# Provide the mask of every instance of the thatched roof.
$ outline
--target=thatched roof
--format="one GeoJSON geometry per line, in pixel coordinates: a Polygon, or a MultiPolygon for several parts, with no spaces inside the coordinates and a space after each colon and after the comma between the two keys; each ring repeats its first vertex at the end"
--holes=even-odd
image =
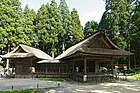
{"type": "Polygon", "coordinates": [[[26,45],[20,44],[18,45],[20,46],[18,46],[12,51],[11,52],[4,55],[3,58],[18,58],[31,57],[35,57],[41,59],[48,59],[53,60],[53,58],[44,52],[40,50],[26,45]]]}
{"type": "Polygon", "coordinates": [[[97,55],[95,54],[102,55],[109,55],[114,56],[112,55],[119,56],[126,56],[131,55],[133,54],[129,52],[121,49],[119,48],[114,44],[110,40],[106,35],[104,31],[99,31],[97,32],[93,35],[86,39],[82,41],[67,49],[67,50],[57,57],[54,59],[62,59],[66,57],[70,56],[75,53],[78,52],[84,53],[88,53],[92,55],[92,54],[97,55]]]}

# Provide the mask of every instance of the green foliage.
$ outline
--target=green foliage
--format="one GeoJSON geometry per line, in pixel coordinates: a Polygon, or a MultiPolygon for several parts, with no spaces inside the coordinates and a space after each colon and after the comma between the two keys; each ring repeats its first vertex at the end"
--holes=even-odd
{"type": "Polygon", "coordinates": [[[129,37],[129,32],[128,32],[129,30],[131,18],[130,15],[131,17],[131,5],[132,1],[130,0],[131,1],[127,0],[129,1],[125,0],[127,1],[121,0],[106,0],[106,11],[105,11],[99,24],[99,28],[101,29],[105,29],[109,36],[116,45],[121,48],[124,49],[128,47],[127,43],[129,42],[127,40],[129,39],[128,35],[129,37]]]}
{"type": "Polygon", "coordinates": [[[71,39],[73,27],[72,24],[72,17],[71,17],[69,9],[66,2],[64,1],[66,0],[60,0],[59,11],[61,18],[60,16],[62,27],[63,27],[60,33],[59,34],[59,41],[61,46],[62,44],[61,49],[62,47],[62,51],[66,51],[64,50],[71,46],[71,39]]]}
{"type": "Polygon", "coordinates": [[[74,8],[72,12],[71,11],[72,23],[73,28],[72,33],[72,43],[74,44],[78,42],[84,38],[84,35],[82,31],[82,27],[79,17],[77,10],[74,8]]]}
{"type": "MultiPolygon", "coordinates": [[[[130,60],[134,62],[136,61],[137,65],[139,65],[140,58],[139,54],[140,55],[140,23],[139,25],[140,21],[140,4],[139,0],[105,0],[106,2],[106,10],[103,14],[103,15],[99,24],[99,29],[104,29],[111,40],[120,48],[125,49],[131,52],[135,53],[135,58],[137,59],[133,60],[134,59],[130,60]]],[[[132,65],[134,67],[132,62],[131,66],[132,65]]]]}
{"type": "Polygon", "coordinates": [[[130,77],[139,78],[140,78],[140,74],[135,74],[130,77]]]}
{"type": "Polygon", "coordinates": [[[134,4],[133,10],[133,14],[131,18],[132,18],[132,23],[131,21],[132,24],[130,30],[130,39],[129,37],[131,50],[134,54],[135,52],[135,59],[137,60],[135,60],[138,66],[139,65],[140,65],[139,61],[140,63],[140,4],[139,0],[136,0],[134,4]]]}
{"type": "Polygon", "coordinates": [[[0,68],[3,68],[4,67],[4,63],[0,61],[0,68]]]}
{"type": "Polygon", "coordinates": [[[39,48],[45,52],[48,52],[48,49],[47,51],[45,46],[48,46],[49,36],[48,29],[51,27],[48,25],[49,21],[49,17],[48,19],[49,15],[48,8],[49,8],[49,4],[45,4],[47,5],[42,5],[40,9],[39,8],[38,12],[36,16],[36,21],[35,22],[36,26],[36,30],[35,28],[38,37],[38,41],[37,41],[39,45],[38,46],[39,48]]]}
{"type": "Polygon", "coordinates": [[[37,38],[35,31],[35,27],[34,23],[36,16],[36,14],[34,10],[30,10],[28,6],[29,5],[26,5],[23,13],[24,18],[23,19],[23,28],[24,26],[23,31],[26,35],[25,38],[26,39],[25,42],[26,40],[25,44],[32,45],[36,46],[38,44],[36,42],[38,41],[37,38]]]}
{"type": "Polygon", "coordinates": [[[23,31],[22,22],[23,22],[22,18],[23,20],[23,14],[22,16],[23,12],[22,14],[21,3],[18,1],[20,0],[1,0],[0,5],[0,23],[1,27],[0,28],[0,32],[2,32],[2,35],[0,35],[2,38],[3,39],[0,39],[2,41],[4,41],[0,44],[1,48],[6,48],[8,52],[9,51],[10,51],[20,43],[25,43],[26,39],[26,35],[23,31]]]}
{"type": "Polygon", "coordinates": [[[140,73],[140,67],[132,69],[135,73],[140,73]]]}
{"type": "Polygon", "coordinates": [[[59,40],[58,41],[58,36],[61,30],[62,30],[62,26],[60,18],[60,14],[58,13],[59,11],[57,6],[58,6],[55,0],[52,0],[52,1],[49,8],[49,24],[50,28],[48,29],[49,31],[49,44],[51,45],[50,49],[52,57],[56,56],[58,42],[59,40]]]}
{"type": "Polygon", "coordinates": [[[102,67],[99,71],[100,72],[107,72],[108,71],[106,67],[102,67]]]}
{"type": "Polygon", "coordinates": [[[84,32],[84,36],[85,38],[93,34],[94,34],[94,31],[95,33],[98,29],[98,23],[92,20],[93,21],[88,21],[85,25],[83,32],[84,32]]]}
{"type": "Polygon", "coordinates": [[[66,3],[65,0],[61,0],[60,3],[59,8],[55,0],[52,0],[50,4],[42,5],[38,12],[36,16],[35,23],[36,24],[35,28],[35,32],[37,32],[38,39],[36,40],[38,43],[38,47],[42,50],[49,54],[53,57],[57,56],[57,55],[62,53],[65,49],[69,47],[73,44],[78,42],[82,39],[83,39],[82,27],[79,18],[78,13],[75,9],[71,12],[71,16],[70,13],[70,12],[66,3]]]}

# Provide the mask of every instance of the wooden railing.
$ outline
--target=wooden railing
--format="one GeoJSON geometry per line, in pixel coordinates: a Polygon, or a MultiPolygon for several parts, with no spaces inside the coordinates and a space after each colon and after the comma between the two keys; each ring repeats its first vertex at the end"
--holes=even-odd
{"type": "MultiPolygon", "coordinates": [[[[75,81],[82,82],[84,82],[84,74],[82,73],[59,73],[53,72],[49,73],[45,73],[37,72],[39,73],[34,73],[34,77],[45,77],[43,78],[48,77],[56,77],[67,78],[71,79],[75,81]]],[[[106,82],[114,80],[113,79],[113,75],[109,73],[99,73],[89,72],[91,73],[87,73],[87,77],[86,82],[94,82],[96,83],[101,82],[106,82]]]]}

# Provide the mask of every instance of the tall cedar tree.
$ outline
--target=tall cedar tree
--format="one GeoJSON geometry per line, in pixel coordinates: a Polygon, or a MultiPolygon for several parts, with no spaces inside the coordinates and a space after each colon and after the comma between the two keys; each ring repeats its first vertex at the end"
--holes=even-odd
{"type": "Polygon", "coordinates": [[[28,6],[29,5],[26,5],[23,13],[24,17],[23,24],[24,30],[23,30],[26,35],[26,38],[29,40],[25,42],[29,45],[36,46],[37,44],[37,37],[35,31],[34,33],[35,29],[35,25],[34,22],[36,15],[35,11],[34,10],[30,10],[28,6]]]}
{"type": "MultiPolygon", "coordinates": [[[[124,49],[127,48],[127,41],[126,37],[128,36],[128,32],[130,20],[130,3],[132,2],[127,2],[127,0],[111,0],[106,0],[106,10],[103,15],[101,20],[99,26],[101,29],[106,29],[106,33],[107,32],[109,36],[115,44],[119,47],[124,49]]],[[[132,1],[130,0],[128,0],[128,1],[132,1]]]]}
{"type": "Polygon", "coordinates": [[[132,5],[134,6],[133,11],[132,19],[130,31],[130,43],[131,47],[130,48],[133,53],[135,53],[134,56],[135,60],[133,61],[136,62],[135,66],[133,67],[140,66],[140,1],[138,0],[136,0],[134,4],[132,5]]]}
{"type": "MultiPolygon", "coordinates": [[[[137,0],[136,1],[134,0],[106,0],[106,11],[105,11],[99,24],[99,27],[103,29],[106,29],[106,33],[107,32],[109,36],[116,45],[121,48],[126,49],[129,51],[135,51],[136,48],[137,50],[136,46],[134,50],[134,42],[136,43],[139,39],[137,38],[134,39],[134,37],[138,37],[137,36],[139,34],[135,33],[136,28],[132,28],[134,27],[134,23],[135,21],[133,22],[133,21],[135,18],[133,20],[133,16],[135,15],[133,8],[136,6],[132,4],[135,2],[137,2],[137,0]],[[133,31],[136,36],[134,36],[133,38],[133,31]]],[[[130,69],[130,59],[131,58],[131,62],[132,60],[133,62],[131,65],[132,67],[135,63],[135,62],[134,58],[132,58],[130,57],[129,58],[128,62],[129,61],[128,65],[130,69]]],[[[137,18],[136,20],[138,20],[138,15],[136,18],[137,18]]],[[[124,62],[127,60],[123,61],[124,62]]],[[[138,47],[137,45],[135,44],[138,47]]]]}
{"type": "Polygon", "coordinates": [[[58,41],[59,36],[58,38],[59,32],[60,34],[62,29],[63,31],[62,25],[60,20],[60,16],[59,11],[57,6],[58,6],[55,0],[52,0],[49,8],[49,24],[50,28],[48,29],[49,35],[49,45],[51,46],[50,49],[51,52],[50,52],[53,58],[54,57],[57,55],[57,49],[60,47],[57,47],[59,39],[58,41]]]}
{"type": "Polygon", "coordinates": [[[38,38],[38,42],[39,46],[38,47],[45,52],[49,54],[49,49],[48,51],[46,46],[50,46],[48,45],[49,39],[49,34],[48,29],[52,27],[49,25],[49,11],[48,13],[49,4],[45,4],[47,5],[42,5],[40,9],[38,11],[36,18],[36,30],[38,38]]]}
{"type": "Polygon", "coordinates": [[[93,32],[96,32],[98,29],[98,23],[92,20],[93,21],[88,21],[85,25],[83,32],[84,34],[85,39],[86,38],[91,35],[95,33],[93,32]]]}
{"type": "Polygon", "coordinates": [[[73,26],[72,35],[72,40],[73,44],[77,43],[78,42],[84,38],[84,35],[82,31],[82,27],[79,17],[77,10],[74,8],[71,13],[72,21],[72,28],[73,26]]]}
{"type": "Polygon", "coordinates": [[[1,0],[0,5],[1,8],[0,12],[2,13],[1,15],[0,24],[1,22],[0,26],[1,24],[1,30],[3,33],[2,38],[3,36],[4,44],[6,45],[6,49],[8,53],[10,51],[20,43],[27,43],[25,42],[27,39],[25,33],[23,32],[22,21],[23,17],[22,13],[21,4],[19,1],[20,0],[1,0]]]}
{"type": "Polygon", "coordinates": [[[72,26],[72,17],[71,17],[69,9],[66,2],[64,1],[66,0],[60,0],[59,11],[61,18],[60,16],[61,22],[63,29],[59,35],[59,41],[62,46],[62,51],[66,51],[64,50],[71,46],[71,42],[72,44],[71,40],[73,27],[72,26]]]}
{"type": "Polygon", "coordinates": [[[5,10],[4,12],[5,7],[1,1],[0,4],[0,54],[4,54],[2,52],[2,50],[3,52],[6,47],[5,43],[6,35],[7,35],[5,30],[4,25],[6,24],[5,21],[7,18],[6,14],[5,16],[5,10]]]}

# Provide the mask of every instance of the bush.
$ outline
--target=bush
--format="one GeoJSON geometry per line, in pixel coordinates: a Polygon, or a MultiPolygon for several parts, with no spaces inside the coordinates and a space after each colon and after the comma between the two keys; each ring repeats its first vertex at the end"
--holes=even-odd
{"type": "Polygon", "coordinates": [[[108,71],[106,67],[102,67],[99,71],[100,72],[107,72],[108,71]]]}
{"type": "Polygon", "coordinates": [[[126,70],[125,73],[130,74],[134,74],[135,72],[133,69],[131,70],[126,70]]]}
{"type": "Polygon", "coordinates": [[[140,67],[136,68],[135,68],[132,70],[136,73],[140,73],[140,67]]]}

